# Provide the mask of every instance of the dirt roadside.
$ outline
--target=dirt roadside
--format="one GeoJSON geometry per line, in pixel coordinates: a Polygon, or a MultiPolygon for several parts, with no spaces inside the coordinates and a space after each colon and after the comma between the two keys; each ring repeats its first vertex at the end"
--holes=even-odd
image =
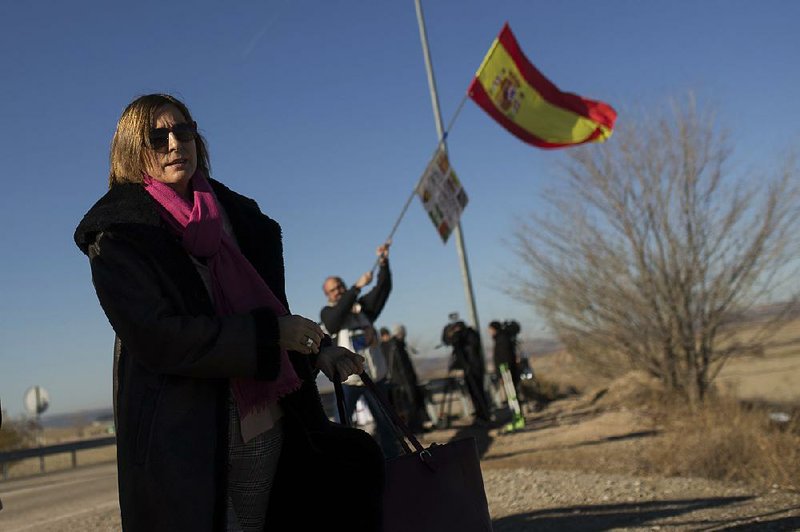
{"type": "MultiPolygon", "coordinates": [[[[773,488],[757,489],[744,485],[709,481],[697,478],[668,478],[630,474],[641,452],[657,438],[647,417],[626,408],[596,408],[585,396],[552,403],[547,409],[527,416],[525,429],[503,436],[498,428],[473,427],[462,420],[454,420],[452,428],[425,433],[421,439],[426,444],[474,436],[480,454],[484,483],[495,532],[548,531],[639,530],[800,530],[800,493],[773,488]]],[[[43,531],[68,530],[104,531],[120,529],[118,508],[87,512],[52,526],[38,529],[43,531]]]]}
{"type": "Polygon", "coordinates": [[[658,435],[647,416],[624,407],[595,408],[585,396],[552,403],[546,410],[527,416],[526,429],[504,436],[499,429],[474,427],[457,421],[451,429],[434,431],[423,435],[426,444],[473,436],[479,448],[486,492],[495,532],[597,530],[800,530],[800,493],[777,488],[760,489],[741,484],[717,482],[698,478],[669,478],[635,475],[638,457],[648,445],[657,444],[658,435]]]}
{"type": "MultiPolygon", "coordinates": [[[[425,433],[421,439],[425,444],[446,442],[457,438],[474,437],[480,454],[485,488],[495,532],[613,530],[800,530],[800,493],[773,486],[758,489],[748,485],[710,481],[700,478],[669,478],[639,474],[641,458],[646,449],[659,444],[659,434],[650,417],[640,409],[631,407],[630,397],[622,397],[632,390],[621,385],[600,396],[591,392],[552,403],[544,410],[526,415],[526,428],[513,434],[501,435],[499,429],[470,426],[465,420],[454,419],[452,428],[425,433]]],[[[725,376],[738,392],[747,392],[746,397],[762,399],[765,389],[776,396],[765,398],[774,402],[800,402],[800,353],[775,359],[751,359],[736,361],[725,376]]],[[[61,525],[40,530],[119,530],[119,512],[106,509],[76,517],[66,529],[61,525]]],[[[567,372],[572,364],[562,359],[537,360],[537,374],[559,375],[570,383],[578,379],[567,372]]],[[[89,463],[91,456],[81,456],[81,463],[89,463]]]]}

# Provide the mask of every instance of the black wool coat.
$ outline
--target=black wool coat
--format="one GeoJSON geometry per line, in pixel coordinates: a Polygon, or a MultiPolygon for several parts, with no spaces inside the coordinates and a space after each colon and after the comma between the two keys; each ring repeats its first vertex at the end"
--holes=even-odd
{"type": "MultiPolygon", "coordinates": [[[[229,381],[236,376],[272,380],[279,372],[279,332],[277,318],[270,309],[260,308],[245,314],[218,317],[201,278],[179,239],[164,225],[155,202],[138,183],[114,185],[86,214],[75,232],[75,243],[90,259],[93,284],[102,307],[115,332],[114,394],[120,503],[123,528],[127,531],[224,531],[226,510],[229,381]]],[[[380,500],[383,484],[383,458],[377,445],[366,432],[331,424],[323,411],[310,358],[290,351],[290,360],[303,382],[301,389],[280,400],[284,413],[285,438],[267,514],[267,524],[275,529],[308,529],[326,523],[329,528],[345,507],[353,507],[352,492],[361,493],[354,530],[376,530],[380,521],[380,500]]],[[[289,308],[285,292],[283,255],[280,226],[261,212],[255,202],[210,179],[218,200],[227,213],[241,250],[285,307],[289,308]]]]}

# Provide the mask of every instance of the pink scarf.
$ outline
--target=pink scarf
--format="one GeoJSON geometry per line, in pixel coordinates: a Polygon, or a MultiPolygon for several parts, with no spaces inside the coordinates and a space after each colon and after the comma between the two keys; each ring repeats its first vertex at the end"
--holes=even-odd
{"type": "MultiPolygon", "coordinates": [[[[191,179],[193,191],[193,205],[167,185],[148,176],[143,177],[144,188],[162,207],[161,216],[180,237],[185,250],[195,257],[206,258],[211,280],[212,293],[217,316],[226,316],[238,313],[246,313],[256,308],[267,307],[280,317],[289,313],[224,229],[221,213],[210,185],[202,172],[198,170],[191,179]]],[[[270,404],[300,387],[301,383],[289,359],[286,350],[280,349],[279,375],[275,381],[260,381],[250,378],[233,378],[231,382],[234,398],[242,419],[262,411],[270,404]]]]}

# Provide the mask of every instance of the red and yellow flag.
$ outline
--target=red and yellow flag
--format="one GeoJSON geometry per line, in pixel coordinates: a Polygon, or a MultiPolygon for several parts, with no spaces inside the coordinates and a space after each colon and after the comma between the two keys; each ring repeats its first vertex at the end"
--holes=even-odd
{"type": "Polygon", "coordinates": [[[521,50],[507,23],[506,23],[481,64],[468,90],[468,95],[503,127],[523,141],[541,148],[559,148],[591,142],[602,142],[611,136],[616,116],[615,110],[606,103],[587,99],[571,93],[562,92],[536,68],[530,62],[521,50]]]}

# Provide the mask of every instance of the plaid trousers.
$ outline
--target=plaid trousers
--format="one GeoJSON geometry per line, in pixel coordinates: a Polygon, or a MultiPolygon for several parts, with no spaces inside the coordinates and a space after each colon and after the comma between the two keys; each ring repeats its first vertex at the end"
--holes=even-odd
{"type": "Polygon", "coordinates": [[[228,532],[262,532],[265,528],[265,517],[271,489],[281,451],[283,439],[283,422],[279,419],[272,428],[245,443],[242,438],[239,413],[232,396],[229,401],[229,438],[228,463],[228,532]]]}

